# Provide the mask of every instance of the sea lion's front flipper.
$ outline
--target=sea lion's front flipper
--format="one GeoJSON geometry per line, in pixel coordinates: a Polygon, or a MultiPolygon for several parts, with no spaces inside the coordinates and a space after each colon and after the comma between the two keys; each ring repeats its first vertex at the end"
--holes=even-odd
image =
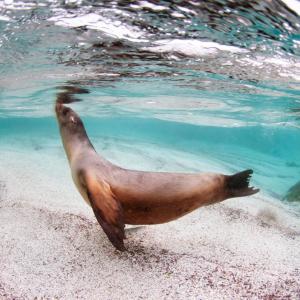
{"type": "Polygon", "coordinates": [[[118,200],[114,197],[109,184],[103,180],[96,179],[92,176],[82,176],[82,180],[85,187],[91,206],[98,221],[104,231],[111,242],[115,247],[117,249],[121,251],[126,251],[123,240],[125,238],[124,229],[123,214],[122,207],[118,200]]]}

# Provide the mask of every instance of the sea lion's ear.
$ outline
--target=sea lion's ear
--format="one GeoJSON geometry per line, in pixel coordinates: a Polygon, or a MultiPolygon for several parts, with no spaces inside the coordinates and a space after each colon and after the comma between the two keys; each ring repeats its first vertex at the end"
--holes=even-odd
{"type": "Polygon", "coordinates": [[[84,175],[81,176],[81,180],[86,189],[87,195],[90,201],[91,206],[98,221],[104,231],[109,239],[116,249],[120,251],[126,251],[123,240],[125,238],[123,216],[123,212],[122,207],[118,200],[114,197],[109,184],[103,180],[99,180],[93,176],[84,175]]]}

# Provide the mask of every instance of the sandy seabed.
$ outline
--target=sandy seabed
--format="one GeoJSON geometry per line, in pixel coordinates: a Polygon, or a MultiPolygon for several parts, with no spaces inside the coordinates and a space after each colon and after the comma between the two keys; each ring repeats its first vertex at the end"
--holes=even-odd
{"type": "MultiPolygon", "coordinates": [[[[33,144],[32,150],[13,146],[1,146],[0,185],[0,299],[198,299],[300,299],[300,218],[286,207],[261,192],[251,197],[231,199],[213,206],[202,208],[176,221],[167,224],[128,229],[125,244],[129,251],[121,253],[114,249],[99,226],[91,210],[83,201],[72,183],[68,165],[61,146],[45,147],[33,144]]],[[[160,170],[168,166],[169,170],[189,171],[198,167],[194,156],[170,150],[141,145],[119,147],[106,145],[106,150],[112,160],[122,165],[145,169],[160,170]]],[[[199,162],[199,169],[207,167],[199,162]]]]}

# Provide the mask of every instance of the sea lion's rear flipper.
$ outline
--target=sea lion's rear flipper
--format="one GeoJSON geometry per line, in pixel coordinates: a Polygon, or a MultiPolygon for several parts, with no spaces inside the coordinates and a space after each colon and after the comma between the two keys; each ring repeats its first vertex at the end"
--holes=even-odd
{"type": "Polygon", "coordinates": [[[126,251],[123,240],[125,238],[123,216],[122,206],[119,202],[114,196],[112,192],[109,184],[103,180],[96,179],[93,177],[86,176],[82,176],[82,181],[85,186],[86,190],[91,206],[98,221],[104,231],[109,239],[116,249],[120,251],[126,251]]]}
{"type": "Polygon", "coordinates": [[[230,176],[226,176],[227,192],[228,190],[229,197],[239,197],[248,196],[256,193],[260,190],[252,187],[249,187],[249,183],[253,170],[246,170],[241,172],[230,176]]]}

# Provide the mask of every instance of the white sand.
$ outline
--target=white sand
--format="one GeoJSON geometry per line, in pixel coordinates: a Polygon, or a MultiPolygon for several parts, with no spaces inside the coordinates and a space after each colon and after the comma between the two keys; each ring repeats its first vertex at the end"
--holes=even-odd
{"type": "MultiPolygon", "coordinates": [[[[109,243],[89,208],[80,197],[73,185],[65,157],[60,146],[35,147],[37,151],[20,149],[12,145],[10,150],[1,146],[0,181],[0,299],[69,299],[289,299],[300,299],[300,219],[284,207],[261,193],[252,197],[228,200],[220,204],[200,209],[189,215],[174,222],[162,225],[144,227],[127,233],[126,247],[129,251],[120,253],[109,243]]],[[[146,169],[187,171],[196,168],[203,169],[207,167],[204,162],[196,163],[191,155],[160,149],[150,145],[118,146],[108,144],[103,146],[104,154],[124,165],[132,165],[146,169]]],[[[214,165],[215,171],[220,166],[214,165]]]]}

